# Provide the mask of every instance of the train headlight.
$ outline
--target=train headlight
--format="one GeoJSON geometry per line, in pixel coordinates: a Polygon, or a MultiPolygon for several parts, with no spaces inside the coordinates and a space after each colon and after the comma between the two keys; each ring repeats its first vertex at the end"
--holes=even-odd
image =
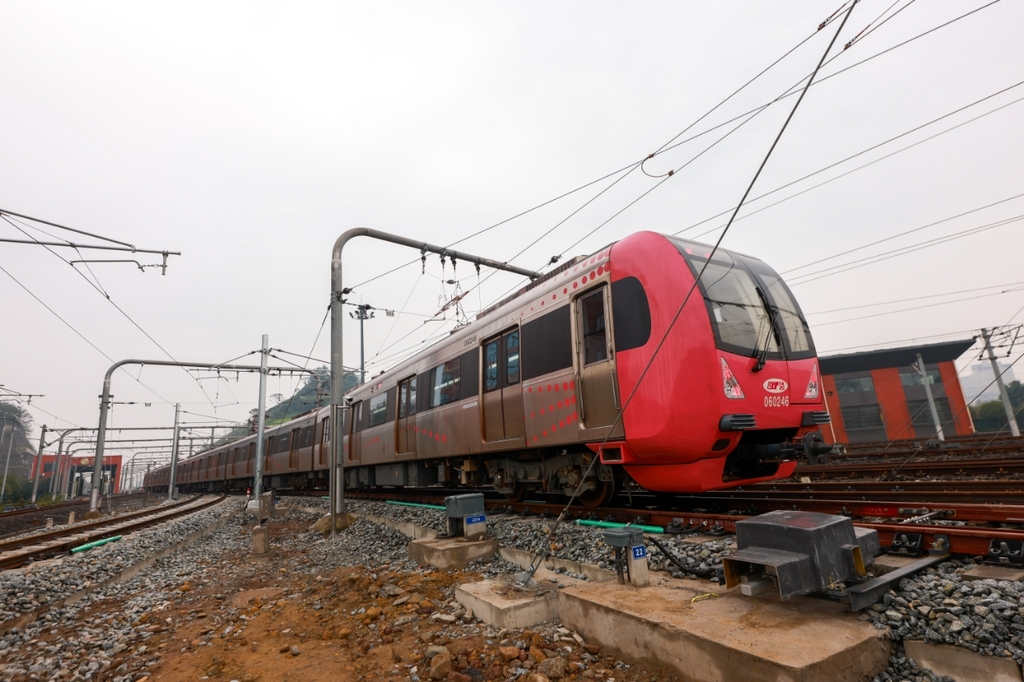
{"type": "Polygon", "coordinates": [[[818,366],[816,362],[812,365],[812,373],[805,392],[804,399],[817,399],[819,396],[819,385],[818,366]]]}
{"type": "Polygon", "coordinates": [[[736,377],[723,357],[721,361],[724,391],[727,398],[732,399],[744,399],[745,397],[736,377]]]}

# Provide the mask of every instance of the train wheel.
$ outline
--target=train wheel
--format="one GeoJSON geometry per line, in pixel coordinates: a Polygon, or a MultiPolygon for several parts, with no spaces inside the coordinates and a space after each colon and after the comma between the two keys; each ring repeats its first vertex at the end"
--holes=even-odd
{"type": "Polygon", "coordinates": [[[600,507],[608,503],[614,497],[615,491],[615,481],[599,481],[596,490],[589,490],[582,493],[576,498],[583,506],[590,508],[600,507]]]}
{"type": "Polygon", "coordinates": [[[517,483],[512,493],[505,493],[505,496],[508,501],[514,503],[519,503],[526,499],[528,491],[524,485],[520,483],[517,483]]]}

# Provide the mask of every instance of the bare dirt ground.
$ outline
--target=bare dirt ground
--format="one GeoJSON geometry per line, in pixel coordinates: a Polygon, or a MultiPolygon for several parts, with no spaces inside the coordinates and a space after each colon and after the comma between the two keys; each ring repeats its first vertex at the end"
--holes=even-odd
{"type": "MultiPolygon", "coordinates": [[[[80,679],[127,681],[146,679],[175,682],[207,679],[246,682],[288,680],[347,682],[386,680],[447,680],[456,682],[582,680],[629,682],[671,682],[679,678],[636,661],[624,661],[580,640],[554,622],[519,631],[498,631],[464,614],[453,598],[454,585],[485,578],[481,571],[445,572],[419,568],[406,560],[390,530],[362,520],[340,534],[340,545],[330,545],[308,530],[317,517],[294,512],[271,523],[271,543],[276,555],[269,560],[253,562],[248,554],[250,528],[233,523],[210,536],[210,542],[189,549],[188,569],[176,568],[172,593],[163,597],[162,605],[135,617],[132,625],[144,632],[144,645],[127,647],[105,667],[80,679]],[[391,559],[370,547],[374,541],[394,547],[391,559]],[[323,551],[334,552],[332,561],[323,561],[323,551]]],[[[98,600],[78,616],[93,623],[115,618],[126,598],[98,600]]],[[[71,636],[66,625],[57,636],[71,636]]]]}

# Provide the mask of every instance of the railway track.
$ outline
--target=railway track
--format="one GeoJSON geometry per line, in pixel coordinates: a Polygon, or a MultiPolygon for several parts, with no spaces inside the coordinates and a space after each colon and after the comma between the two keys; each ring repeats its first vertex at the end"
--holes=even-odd
{"type": "Polygon", "coordinates": [[[815,465],[802,465],[797,467],[794,476],[822,479],[834,478],[855,478],[867,476],[875,479],[892,474],[905,478],[964,476],[964,477],[1024,475],[1024,457],[1017,458],[1003,457],[1002,458],[954,459],[932,460],[920,458],[907,461],[905,457],[901,460],[848,463],[835,463],[815,465]]]}
{"type": "Polygon", "coordinates": [[[67,554],[74,548],[89,543],[129,533],[210,507],[222,501],[224,496],[206,498],[198,497],[157,508],[148,509],[80,524],[52,531],[34,534],[0,542],[0,570],[11,570],[35,561],[48,559],[67,554]]]}
{"type": "MultiPolygon", "coordinates": [[[[0,538],[16,534],[24,533],[34,527],[42,526],[48,518],[52,518],[71,512],[87,511],[90,505],[90,498],[84,497],[64,502],[45,506],[20,508],[0,513],[0,538]]],[[[111,508],[126,507],[134,506],[136,502],[143,501],[147,494],[143,492],[123,495],[116,495],[111,498],[111,508]]]]}
{"type": "Polygon", "coordinates": [[[901,440],[889,442],[843,444],[843,452],[830,456],[835,459],[852,458],[888,457],[904,457],[916,452],[924,456],[958,455],[984,453],[1016,453],[1024,455],[1024,437],[1018,437],[981,432],[974,434],[959,436],[949,436],[942,442],[931,440],[901,440]]]}
{"type": "MultiPolygon", "coordinates": [[[[569,508],[566,519],[582,518],[661,527],[668,533],[700,533],[719,535],[734,533],[737,521],[771,511],[797,509],[852,517],[856,525],[877,530],[882,547],[897,545],[917,546],[926,550],[934,546],[947,546],[952,553],[967,555],[987,555],[992,546],[1024,547],[1024,504],[992,504],[931,502],[921,497],[912,505],[875,500],[818,499],[794,494],[787,497],[743,497],[685,496],[685,509],[650,508],[642,506],[647,500],[635,498],[633,507],[569,508]]],[[[492,513],[515,513],[557,517],[565,507],[564,500],[558,503],[534,501],[516,502],[486,498],[485,507],[492,513]]],[[[414,494],[401,495],[401,500],[443,505],[444,496],[424,489],[414,494]]],[[[397,498],[395,493],[353,493],[347,493],[348,498],[380,501],[397,498]]]]}

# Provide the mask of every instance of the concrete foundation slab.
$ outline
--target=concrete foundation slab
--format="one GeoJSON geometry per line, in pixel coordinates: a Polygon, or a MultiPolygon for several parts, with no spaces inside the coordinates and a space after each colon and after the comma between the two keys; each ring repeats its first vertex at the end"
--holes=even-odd
{"type": "Polygon", "coordinates": [[[949,676],[960,682],[1021,682],[1023,678],[1020,668],[1012,658],[1004,658],[982,655],[963,648],[947,645],[935,645],[915,640],[905,640],[904,645],[907,656],[914,660],[919,666],[930,669],[936,674],[949,676]]]}
{"type": "MultiPolygon", "coordinates": [[[[586,576],[588,580],[597,581],[617,580],[617,573],[613,570],[600,568],[596,566],[553,557],[549,557],[542,563],[542,570],[545,565],[555,569],[562,569],[586,576]]],[[[537,560],[537,555],[529,551],[504,547],[500,547],[498,553],[502,558],[525,570],[529,568],[533,562],[537,560]]]]}
{"type": "Polygon", "coordinates": [[[982,564],[962,573],[962,580],[977,580],[992,579],[1000,581],[1020,581],[1024,580],[1024,569],[982,564]]]}
{"type": "Polygon", "coordinates": [[[549,590],[523,590],[499,580],[485,580],[457,586],[455,590],[455,599],[465,607],[472,610],[474,616],[486,623],[500,628],[515,629],[527,628],[556,617],[558,613],[558,601],[556,592],[549,590]]]}
{"type": "Polygon", "coordinates": [[[410,541],[408,545],[409,557],[422,565],[429,565],[442,570],[460,570],[466,568],[470,562],[479,560],[488,561],[493,558],[498,548],[497,539],[469,540],[463,537],[458,538],[423,538],[410,541]]]}
{"type": "Polygon", "coordinates": [[[891,644],[869,623],[857,620],[857,614],[844,613],[841,604],[809,598],[795,598],[784,602],[773,596],[746,597],[706,581],[687,586],[666,582],[640,589],[615,583],[582,583],[559,591],[559,617],[564,625],[577,631],[587,641],[638,660],[654,661],[677,672],[686,682],[722,682],[738,680],[758,682],[809,682],[813,681],[856,682],[869,679],[887,667],[891,644]]]}

